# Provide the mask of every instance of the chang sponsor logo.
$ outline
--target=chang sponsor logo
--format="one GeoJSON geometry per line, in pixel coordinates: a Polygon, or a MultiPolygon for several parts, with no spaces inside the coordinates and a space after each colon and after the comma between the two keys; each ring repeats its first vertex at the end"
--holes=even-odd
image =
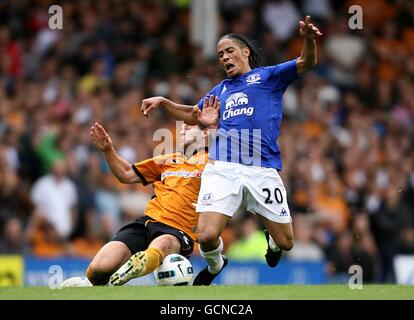
{"type": "Polygon", "coordinates": [[[225,120],[232,117],[240,115],[246,115],[250,116],[254,113],[254,108],[250,106],[249,108],[248,105],[249,101],[247,95],[241,92],[240,92],[233,94],[227,98],[225,105],[225,110],[223,114],[223,120],[225,120]]]}
{"type": "Polygon", "coordinates": [[[226,101],[226,110],[234,107],[243,105],[247,105],[249,101],[248,102],[248,97],[246,94],[239,92],[229,96],[226,101]]]}

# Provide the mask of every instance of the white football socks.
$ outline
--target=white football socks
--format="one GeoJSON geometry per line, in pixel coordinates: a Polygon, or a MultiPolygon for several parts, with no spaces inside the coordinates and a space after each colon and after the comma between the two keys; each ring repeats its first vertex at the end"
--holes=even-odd
{"type": "Polygon", "coordinates": [[[274,252],[276,252],[280,251],[280,249],[276,244],[273,239],[271,235],[269,233],[269,245],[270,249],[274,252]]]}
{"type": "Polygon", "coordinates": [[[200,255],[207,261],[208,265],[208,271],[212,274],[216,274],[220,272],[224,264],[224,261],[221,254],[223,250],[223,242],[221,238],[221,237],[219,238],[220,242],[219,246],[215,249],[211,251],[207,252],[203,252],[200,247],[200,255]]]}

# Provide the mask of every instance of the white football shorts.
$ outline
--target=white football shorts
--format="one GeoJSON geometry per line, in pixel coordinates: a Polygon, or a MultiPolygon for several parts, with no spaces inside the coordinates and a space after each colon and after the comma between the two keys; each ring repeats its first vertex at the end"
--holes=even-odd
{"type": "Polygon", "coordinates": [[[272,221],[279,223],[291,223],[292,221],[287,200],[287,194],[283,182],[276,169],[262,167],[241,165],[242,164],[219,161],[212,163],[208,163],[203,171],[200,191],[196,208],[196,212],[217,212],[231,217],[236,213],[243,211],[259,214],[272,221]]]}

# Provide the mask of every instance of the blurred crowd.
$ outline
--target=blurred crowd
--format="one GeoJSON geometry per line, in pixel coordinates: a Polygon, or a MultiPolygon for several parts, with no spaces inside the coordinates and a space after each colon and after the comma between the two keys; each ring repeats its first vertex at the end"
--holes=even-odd
{"type": "MultiPolygon", "coordinates": [[[[201,48],[189,40],[190,1],[79,0],[75,1],[7,1],[0,4],[0,253],[32,254],[41,257],[75,256],[90,257],[123,225],[142,215],[152,192],[151,186],[121,185],[112,175],[102,156],[92,144],[89,134],[91,123],[100,122],[108,130],[120,155],[132,163],[151,157],[158,142],[153,140],[155,129],[168,128],[175,132],[175,121],[159,109],[148,119],[142,117],[139,110],[140,102],[145,97],[163,95],[177,102],[193,104],[223,78],[215,57],[205,57],[201,48]],[[62,4],[64,17],[63,30],[50,30],[48,7],[53,4],[62,4]]],[[[295,231],[295,248],[284,255],[285,259],[314,261],[324,259],[330,281],[342,281],[351,265],[361,265],[366,282],[394,282],[393,258],[399,254],[414,254],[414,2],[407,0],[348,1],[308,0],[221,0],[220,4],[219,34],[238,32],[258,41],[267,66],[298,57],[303,42],[298,33],[298,22],[308,13],[325,36],[318,42],[319,65],[287,89],[284,99],[284,118],[279,140],[284,166],[282,177],[287,187],[295,231]],[[363,29],[350,30],[348,8],[357,3],[363,8],[363,29]]],[[[253,216],[246,214],[234,218],[223,233],[226,252],[231,259],[263,259],[267,246],[261,227],[253,216]]]]}

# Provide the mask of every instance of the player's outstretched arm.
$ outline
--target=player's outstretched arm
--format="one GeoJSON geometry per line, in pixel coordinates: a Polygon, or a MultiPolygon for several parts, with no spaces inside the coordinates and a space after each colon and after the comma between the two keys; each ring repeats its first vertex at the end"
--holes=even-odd
{"type": "Polygon", "coordinates": [[[198,110],[197,106],[184,105],[175,103],[163,97],[157,96],[159,97],[153,97],[145,99],[142,102],[141,108],[141,112],[143,112],[144,116],[148,117],[150,112],[155,109],[159,107],[163,107],[168,112],[177,120],[181,120],[190,125],[194,125],[198,124],[197,116],[198,114],[198,110]]]}
{"type": "Polygon", "coordinates": [[[90,134],[93,142],[100,151],[103,152],[105,158],[112,172],[120,182],[125,184],[132,183],[138,183],[142,182],[140,178],[136,175],[132,168],[130,163],[118,155],[113,146],[111,138],[103,127],[103,126],[96,122],[91,128],[90,134]]]}
{"type": "Polygon", "coordinates": [[[322,34],[316,26],[311,23],[311,16],[306,16],[305,20],[299,22],[300,31],[300,35],[304,38],[304,43],[302,49],[301,55],[297,60],[297,72],[302,73],[309,70],[314,67],[317,63],[317,50],[316,43],[315,39],[322,36],[322,34]]]}

